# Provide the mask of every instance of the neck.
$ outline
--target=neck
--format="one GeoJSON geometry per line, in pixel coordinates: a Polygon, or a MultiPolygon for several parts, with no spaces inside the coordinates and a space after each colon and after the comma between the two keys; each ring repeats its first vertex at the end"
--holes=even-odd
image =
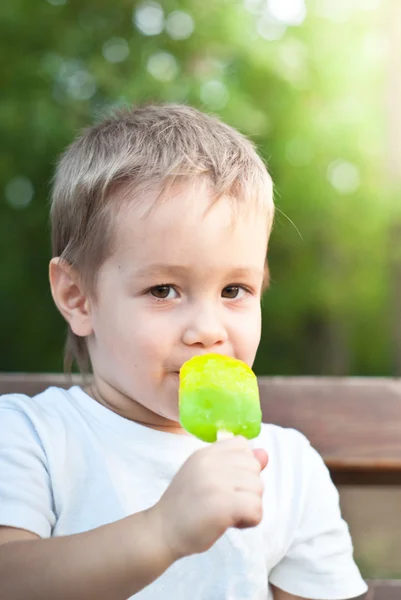
{"type": "Polygon", "coordinates": [[[141,425],[157,430],[175,434],[188,435],[178,422],[169,419],[152,411],[127,395],[104,381],[94,377],[93,381],[83,390],[93,399],[115,413],[129,420],[136,422],[141,425]]]}

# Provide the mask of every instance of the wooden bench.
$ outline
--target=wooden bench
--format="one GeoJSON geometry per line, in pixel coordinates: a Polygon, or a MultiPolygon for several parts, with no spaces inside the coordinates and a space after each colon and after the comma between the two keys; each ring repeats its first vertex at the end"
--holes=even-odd
{"type": "MultiPolygon", "coordinates": [[[[293,427],[303,432],[322,455],[336,485],[346,486],[357,485],[401,486],[401,382],[395,379],[373,378],[259,377],[261,401],[264,421],[287,427],[293,427]]],[[[62,374],[0,374],[0,393],[18,392],[33,395],[52,385],[67,387],[71,384],[62,374]]],[[[401,600],[401,580],[370,580],[367,600],[401,600]]],[[[399,530],[401,526],[401,508],[400,521],[393,526],[399,530]]],[[[73,383],[79,383],[79,376],[73,376],[73,383]]],[[[401,573],[401,555],[399,561],[401,573]]]]}

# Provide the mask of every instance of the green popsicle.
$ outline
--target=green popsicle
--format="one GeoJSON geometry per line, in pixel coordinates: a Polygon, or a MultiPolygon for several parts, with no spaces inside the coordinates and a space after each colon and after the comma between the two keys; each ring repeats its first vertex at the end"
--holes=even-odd
{"type": "Polygon", "coordinates": [[[230,437],[234,435],[241,435],[249,439],[258,436],[261,428],[261,412],[257,379],[251,368],[242,361],[227,356],[216,354],[206,354],[193,357],[182,366],[180,371],[179,404],[180,423],[185,430],[206,442],[213,442],[224,437],[230,437]]]}

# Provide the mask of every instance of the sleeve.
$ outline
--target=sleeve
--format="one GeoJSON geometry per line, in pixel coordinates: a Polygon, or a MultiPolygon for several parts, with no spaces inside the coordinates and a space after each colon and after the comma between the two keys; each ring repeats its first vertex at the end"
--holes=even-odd
{"type": "Polygon", "coordinates": [[[0,525],[21,528],[33,532],[42,537],[50,537],[55,520],[50,479],[47,467],[46,455],[38,435],[31,421],[24,412],[6,402],[0,402],[0,525]]]}
{"type": "Polygon", "coordinates": [[[285,555],[269,574],[269,581],[282,590],[292,594],[313,600],[343,600],[357,597],[367,591],[367,586],[362,578],[353,558],[353,547],[347,524],[341,517],[338,492],[320,455],[312,448],[304,436],[304,464],[306,483],[305,494],[297,500],[302,502],[299,522],[285,555]]]}

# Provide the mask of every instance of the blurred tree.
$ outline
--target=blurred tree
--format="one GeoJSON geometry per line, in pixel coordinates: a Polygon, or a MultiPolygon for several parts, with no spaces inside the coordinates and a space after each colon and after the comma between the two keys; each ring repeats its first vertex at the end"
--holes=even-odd
{"type": "Polygon", "coordinates": [[[336,3],[314,0],[308,3],[306,12],[303,2],[248,0],[243,2],[184,0],[129,2],[125,0],[15,0],[0,7],[0,49],[5,60],[0,73],[4,93],[0,101],[1,142],[0,267],[1,329],[0,370],[60,370],[65,326],[53,305],[47,283],[47,264],[50,254],[47,225],[49,184],[57,157],[78,131],[115,105],[148,101],[186,102],[218,115],[254,139],[275,180],[278,214],[269,252],[273,283],[264,301],[264,330],[255,370],[269,374],[326,373],[391,374],[392,364],[388,302],[388,261],[386,249],[391,212],[383,184],[383,141],[379,91],[384,86],[379,72],[386,56],[386,44],[377,18],[378,2],[353,0],[336,3]]]}
{"type": "Polygon", "coordinates": [[[386,28],[388,32],[389,46],[389,56],[387,72],[387,132],[388,142],[387,167],[390,186],[390,193],[393,200],[392,212],[393,216],[389,237],[388,247],[391,278],[391,312],[393,325],[392,332],[392,337],[394,352],[393,366],[395,374],[401,375],[401,215],[400,211],[401,179],[401,114],[400,110],[401,98],[401,38],[399,29],[401,21],[401,3],[391,2],[386,4],[386,28]]]}

